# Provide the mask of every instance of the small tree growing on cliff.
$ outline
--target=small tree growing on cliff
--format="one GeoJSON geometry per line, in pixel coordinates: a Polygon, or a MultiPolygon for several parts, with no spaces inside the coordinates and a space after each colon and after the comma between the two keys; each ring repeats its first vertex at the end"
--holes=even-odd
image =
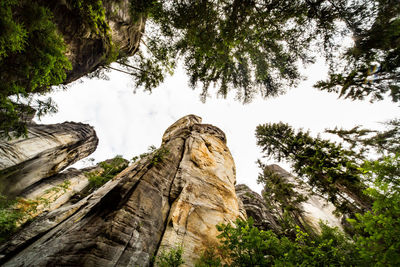
{"type": "Polygon", "coordinates": [[[176,248],[171,248],[170,250],[166,251],[161,251],[160,255],[156,257],[156,265],[160,267],[178,267],[185,263],[184,262],[182,258],[183,251],[183,247],[178,245],[176,248]]]}

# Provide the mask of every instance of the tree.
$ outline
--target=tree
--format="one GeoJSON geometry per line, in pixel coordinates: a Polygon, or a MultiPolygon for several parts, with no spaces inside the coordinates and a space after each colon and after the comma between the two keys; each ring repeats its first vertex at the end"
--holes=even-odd
{"type": "Polygon", "coordinates": [[[257,143],[262,149],[266,157],[272,157],[279,161],[284,159],[291,163],[293,170],[300,178],[304,178],[307,182],[321,194],[327,197],[336,207],[339,211],[352,213],[370,208],[371,200],[362,193],[366,187],[360,177],[361,174],[358,155],[352,151],[346,149],[339,144],[318,137],[314,138],[307,132],[300,130],[295,132],[293,128],[286,124],[282,123],[275,123],[273,124],[259,125],[256,130],[257,143]]]}
{"type": "Polygon", "coordinates": [[[218,94],[225,97],[230,90],[237,89],[237,98],[245,103],[249,102],[257,92],[266,97],[276,96],[284,92],[288,87],[296,85],[300,78],[298,69],[299,61],[306,63],[312,62],[316,53],[312,53],[318,46],[330,64],[330,80],[315,85],[324,90],[339,92],[342,96],[358,99],[371,94],[376,99],[382,99],[384,92],[391,91],[393,101],[397,101],[399,76],[398,70],[399,62],[399,6],[396,0],[354,0],[299,0],[293,1],[233,0],[229,1],[215,0],[193,1],[147,1],[135,0],[133,6],[139,6],[133,13],[148,16],[148,26],[143,42],[147,44],[149,58],[138,55],[137,60],[144,66],[153,66],[145,71],[136,70],[134,74],[140,85],[144,85],[148,89],[164,79],[166,73],[173,68],[178,58],[182,58],[192,87],[199,84],[203,85],[202,100],[206,98],[210,85],[218,85],[218,94]],[[356,40],[353,46],[344,51],[341,40],[342,36],[350,36],[356,40]],[[369,83],[371,76],[375,76],[374,81],[369,83]]]}
{"type": "MultiPolygon", "coordinates": [[[[141,41],[141,47],[130,60],[112,44],[110,29],[107,23],[102,0],[69,0],[64,1],[77,17],[78,22],[91,28],[93,34],[102,39],[109,52],[102,67],[119,70],[133,76],[137,87],[141,86],[150,91],[161,83],[168,74],[172,74],[179,60],[183,61],[192,87],[202,85],[201,99],[206,100],[211,85],[218,86],[218,95],[226,97],[229,91],[236,90],[238,100],[248,104],[257,93],[265,98],[277,96],[300,81],[299,64],[312,63],[316,55],[315,50],[322,51],[330,64],[331,73],[329,80],[316,85],[323,90],[338,92],[343,96],[356,99],[371,95],[375,99],[380,99],[390,90],[393,101],[397,101],[399,89],[399,8],[396,0],[294,0],[290,1],[270,0],[211,0],[193,1],[129,0],[132,24],[139,20],[146,22],[146,30],[141,41]],[[354,45],[341,54],[341,36],[351,36],[355,38],[354,45]],[[121,67],[106,66],[116,60],[121,67]],[[375,77],[372,83],[371,76],[375,77]]],[[[0,5],[0,113],[14,123],[5,123],[0,129],[5,136],[16,128],[26,132],[25,125],[16,119],[25,116],[14,105],[24,103],[21,98],[28,98],[28,104],[32,105],[31,94],[49,92],[50,86],[61,84],[65,79],[67,70],[71,68],[65,55],[65,46],[61,37],[57,32],[50,10],[46,7],[51,5],[49,1],[5,0],[0,5]]]]}
{"type": "Polygon", "coordinates": [[[332,65],[329,77],[327,81],[321,81],[316,84],[316,87],[331,92],[339,93],[339,96],[352,99],[363,99],[370,96],[371,101],[377,100],[381,100],[389,94],[393,102],[399,102],[400,96],[400,5],[398,0],[376,0],[374,1],[364,1],[364,7],[360,11],[337,1],[339,7],[351,15],[347,19],[350,23],[350,28],[353,33],[354,45],[348,49],[342,56],[342,59],[346,64],[344,68],[337,68],[332,65]],[[373,18],[372,24],[365,20],[373,18]],[[369,18],[364,15],[370,14],[369,18]]]}
{"type": "Polygon", "coordinates": [[[50,91],[49,86],[62,83],[66,76],[65,71],[72,68],[65,55],[65,46],[62,37],[57,33],[56,26],[52,21],[52,15],[49,10],[32,1],[23,1],[7,0],[0,3],[0,114],[1,121],[0,126],[0,135],[10,137],[10,132],[15,131],[17,135],[26,134],[26,128],[23,119],[33,112],[31,107],[37,108],[40,114],[56,110],[52,102],[32,101],[32,93],[45,93],[50,91]]]}
{"type": "MultiPolygon", "coordinates": [[[[315,37],[316,31],[311,25],[316,18],[308,16],[308,3],[304,1],[260,1],[248,0],[244,1],[235,0],[231,1],[149,1],[148,5],[140,9],[140,14],[148,14],[150,26],[144,37],[144,41],[149,49],[149,55],[153,54],[154,59],[158,59],[157,69],[142,71],[138,71],[138,75],[145,75],[149,73],[162,73],[162,69],[174,67],[169,60],[179,58],[183,60],[192,87],[202,83],[203,89],[201,96],[203,100],[207,97],[209,87],[213,84],[218,86],[218,94],[225,97],[231,89],[237,89],[237,98],[245,103],[250,102],[254,95],[258,93],[265,97],[276,96],[283,92],[285,87],[294,85],[299,81],[300,77],[296,61],[312,62],[312,58],[308,53],[308,46],[315,37]],[[165,63],[160,65],[160,59],[165,63]]],[[[139,62],[143,62],[139,56],[139,62]]]]}
{"type": "MultiPolygon", "coordinates": [[[[260,231],[257,227],[253,226],[253,221],[251,217],[246,221],[238,219],[233,225],[229,224],[221,224],[216,227],[221,233],[218,237],[221,243],[219,249],[223,255],[220,256],[227,264],[223,266],[357,266],[360,262],[354,246],[348,238],[336,228],[331,228],[325,225],[321,225],[322,233],[317,237],[311,237],[306,233],[302,232],[298,226],[296,229],[296,235],[294,239],[283,236],[278,236],[271,231],[260,231]]],[[[215,263],[218,255],[208,255],[215,263]]],[[[201,260],[205,261],[208,259],[203,256],[201,260]]]]}
{"type": "Polygon", "coordinates": [[[398,266],[400,263],[400,182],[400,155],[387,157],[380,161],[368,161],[364,164],[362,169],[367,179],[373,182],[374,186],[368,189],[365,193],[374,199],[372,210],[362,214],[356,214],[356,218],[349,221],[355,229],[354,241],[362,259],[372,265],[387,266],[398,266]]]}
{"type": "Polygon", "coordinates": [[[350,149],[356,149],[360,155],[365,155],[372,152],[376,153],[381,156],[395,155],[400,153],[400,119],[395,119],[390,121],[383,123],[386,127],[386,130],[380,131],[369,129],[361,128],[360,126],[356,126],[349,130],[336,128],[331,130],[326,130],[326,132],[333,134],[341,138],[344,142],[348,144],[350,149]]]}
{"type": "Polygon", "coordinates": [[[280,214],[280,226],[285,230],[292,230],[296,225],[301,227],[302,231],[305,231],[314,234],[313,230],[308,227],[302,216],[303,211],[300,205],[307,200],[307,196],[297,191],[296,186],[293,182],[288,180],[287,178],[276,172],[269,166],[264,164],[259,159],[257,162],[261,171],[258,176],[257,183],[262,184],[264,188],[263,187],[262,195],[269,209],[274,210],[276,214],[280,214]]]}

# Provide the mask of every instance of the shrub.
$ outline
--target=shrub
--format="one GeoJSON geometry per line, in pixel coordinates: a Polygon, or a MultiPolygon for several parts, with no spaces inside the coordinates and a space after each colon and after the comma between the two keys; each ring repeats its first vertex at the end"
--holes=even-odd
{"type": "Polygon", "coordinates": [[[128,166],[128,161],[123,158],[119,155],[118,155],[111,160],[100,162],[99,165],[103,170],[102,172],[98,173],[86,173],[87,178],[88,176],[90,190],[92,190],[96,189],[100,187],[117,175],[119,173],[128,166]]]}
{"type": "Polygon", "coordinates": [[[160,267],[176,267],[181,266],[184,262],[182,258],[183,249],[182,246],[177,246],[176,248],[172,248],[168,251],[162,251],[158,257],[156,259],[156,265],[160,267]]]}

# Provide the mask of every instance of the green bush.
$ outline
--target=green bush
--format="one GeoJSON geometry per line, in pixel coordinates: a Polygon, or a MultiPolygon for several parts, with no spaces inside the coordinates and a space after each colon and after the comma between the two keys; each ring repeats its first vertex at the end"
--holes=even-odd
{"type": "Polygon", "coordinates": [[[162,251],[158,257],[156,259],[156,266],[163,267],[176,267],[181,266],[184,262],[182,258],[183,248],[180,246],[175,247],[177,248],[172,248],[168,251],[162,251]]]}
{"type": "Polygon", "coordinates": [[[152,155],[152,157],[150,161],[150,164],[153,166],[157,165],[157,164],[162,162],[164,159],[170,152],[166,147],[162,146],[158,149],[153,145],[152,145],[148,147],[148,152],[143,153],[138,156],[133,157],[131,161],[133,162],[137,162],[136,161],[152,155]]]}
{"type": "Polygon", "coordinates": [[[88,176],[90,190],[92,190],[96,189],[100,187],[117,175],[119,173],[128,166],[128,161],[123,158],[121,158],[123,157],[118,155],[115,157],[110,161],[104,161],[99,163],[99,165],[103,170],[102,172],[98,173],[86,173],[87,178],[88,176]]]}
{"type": "Polygon", "coordinates": [[[399,185],[400,177],[400,155],[390,157],[385,157],[382,161],[366,162],[362,169],[367,177],[373,180],[375,187],[367,189],[365,193],[374,199],[372,210],[361,214],[356,214],[356,219],[349,220],[356,232],[354,238],[356,246],[364,262],[377,266],[400,266],[400,183],[399,185]]]}
{"type": "Polygon", "coordinates": [[[360,262],[354,246],[348,238],[336,228],[331,228],[325,225],[321,224],[322,232],[320,236],[316,237],[312,237],[300,230],[300,226],[296,228],[297,233],[294,241],[289,238],[284,236],[278,236],[271,231],[260,231],[257,227],[253,226],[253,219],[249,217],[249,220],[245,221],[238,219],[233,227],[231,224],[221,224],[216,227],[221,233],[218,237],[221,243],[219,250],[222,254],[219,257],[212,253],[204,254],[196,266],[222,266],[221,261],[227,262],[226,266],[351,266],[356,265],[360,262]]]}
{"type": "Polygon", "coordinates": [[[36,211],[37,206],[40,204],[41,200],[31,200],[19,199],[21,198],[11,200],[4,196],[0,194],[0,242],[4,242],[6,240],[14,233],[20,228],[21,222],[25,222],[26,220],[31,218],[31,213],[36,211]]]}

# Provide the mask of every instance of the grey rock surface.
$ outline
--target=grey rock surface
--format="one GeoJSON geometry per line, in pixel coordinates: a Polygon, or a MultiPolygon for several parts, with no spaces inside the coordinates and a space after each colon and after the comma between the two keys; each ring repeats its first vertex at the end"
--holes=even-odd
{"type": "MultiPolygon", "coordinates": [[[[52,1],[42,1],[53,13],[59,31],[62,35],[67,46],[67,52],[66,54],[72,65],[72,70],[67,73],[67,78],[64,83],[67,84],[84,76],[107,64],[107,58],[112,52],[111,42],[105,37],[97,34],[91,29],[89,25],[85,25],[67,1],[63,0],[56,0],[52,1]]],[[[130,0],[125,0],[117,1],[103,0],[102,2],[105,10],[106,20],[110,27],[111,40],[119,52],[120,56],[133,56],[139,47],[141,37],[144,30],[146,18],[140,16],[134,22],[130,15],[130,0]]]]}
{"type": "Polygon", "coordinates": [[[254,220],[254,225],[260,229],[265,231],[270,230],[274,231],[275,233],[279,233],[281,229],[279,225],[279,215],[274,213],[271,209],[267,204],[263,197],[262,197],[257,193],[251,190],[246,184],[240,184],[235,186],[237,196],[243,204],[243,207],[246,213],[247,217],[252,217],[254,220]]]}
{"type": "Polygon", "coordinates": [[[176,121],[164,134],[162,148],[128,167],[102,187],[75,204],[66,204],[57,209],[39,216],[0,247],[0,264],[7,266],[149,266],[153,257],[162,249],[176,246],[176,241],[187,249],[184,258],[186,266],[194,266],[194,262],[201,254],[201,250],[216,242],[216,234],[215,224],[223,222],[231,222],[239,216],[239,208],[234,189],[235,171],[233,160],[226,146],[225,134],[215,126],[200,124],[201,119],[193,114],[176,121]],[[160,150],[169,151],[161,157],[160,150]]]}
{"type": "Polygon", "coordinates": [[[15,196],[21,193],[25,189],[37,182],[60,172],[68,166],[89,155],[94,152],[97,147],[98,139],[93,128],[86,124],[70,122],[48,125],[39,125],[33,124],[28,126],[28,136],[10,140],[0,140],[0,193],[10,196],[15,196]]]}

